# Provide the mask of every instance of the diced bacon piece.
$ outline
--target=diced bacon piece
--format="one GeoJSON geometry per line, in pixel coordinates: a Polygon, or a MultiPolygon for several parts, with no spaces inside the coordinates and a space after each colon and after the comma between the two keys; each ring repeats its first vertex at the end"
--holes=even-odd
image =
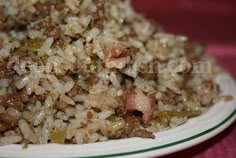
{"type": "Polygon", "coordinates": [[[106,49],[106,57],[103,62],[105,67],[108,68],[116,68],[121,69],[125,67],[125,65],[129,63],[130,61],[130,57],[128,56],[121,56],[124,55],[125,50],[124,49],[121,45],[117,44],[112,44],[114,45],[110,46],[106,49]]]}
{"type": "Polygon", "coordinates": [[[107,57],[110,58],[117,58],[121,56],[124,52],[124,47],[118,44],[114,44],[110,46],[107,48],[107,57]]]}
{"type": "Polygon", "coordinates": [[[137,89],[133,92],[129,93],[126,97],[125,106],[127,111],[132,111],[136,110],[141,112],[143,113],[143,117],[142,117],[144,125],[148,125],[150,121],[152,118],[153,112],[155,108],[156,102],[155,97],[150,96],[146,96],[140,89],[137,89]]]}
{"type": "Polygon", "coordinates": [[[131,62],[130,61],[130,57],[128,56],[126,57],[117,58],[113,58],[106,60],[105,60],[104,64],[106,68],[116,68],[121,69],[125,67],[127,63],[131,62]]]}

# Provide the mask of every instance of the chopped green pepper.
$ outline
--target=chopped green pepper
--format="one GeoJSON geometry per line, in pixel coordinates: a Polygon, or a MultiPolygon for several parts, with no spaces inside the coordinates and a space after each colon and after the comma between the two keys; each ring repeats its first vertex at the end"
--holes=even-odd
{"type": "Polygon", "coordinates": [[[125,126],[125,122],[123,118],[115,116],[116,115],[112,115],[107,119],[111,122],[109,124],[108,129],[110,133],[110,135],[117,135],[115,134],[121,130],[123,130],[125,126]]]}
{"type": "Polygon", "coordinates": [[[35,51],[33,52],[37,52],[41,47],[44,41],[44,39],[40,38],[32,38],[28,40],[27,40],[26,44],[30,50],[35,51]]]}
{"type": "Polygon", "coordinates": [[[66,136],[66,130],[53,130],[55,131],[51,131],[49,135],[49,139],[50,139],[52,143],[63,144],[64,144],[66,136]]]}
{"type": "Polygon", "coordinates": [[[170,122],[171,118],[174,117],[189,117],[187,118],[195,117],[201,114],[201,111],[199,110],[194,110],[187,108],[188,109],[184,109],[180,111],[175,110],[171,111],[154,111],[153,115],[154,117],[158,117],[160,120],[160,121],[165,123],[170,122]]]}
{"type": "Polygon", "coordinates": [[[49,56],[47,55],[42,56],[41,59],[44,60],[42,61],[46,63],[48,59],[49,56]]]}

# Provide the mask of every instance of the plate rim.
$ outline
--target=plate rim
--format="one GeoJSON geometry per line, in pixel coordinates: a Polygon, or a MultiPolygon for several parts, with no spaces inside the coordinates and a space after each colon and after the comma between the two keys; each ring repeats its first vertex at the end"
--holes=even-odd
{"type": "MultiPolygon", "coordinates": [[[[215,136],[223,131],[232,124],[233,124],[236,119],[236,106],[227,116],[215,125],[200,132],[196,134],[179,140],[164,144],[147,148],[145,148],[137,150],[130,151],[117,153],[106,154],[82,156],[67,156],[64,158],[93,158],[122,157],[129,157],[148,156],[154,156],[158,150],[174,147],[177,145],[182,145],[186,143],[190,142],[194,140],[198,140],[199,138],[203,138],[202,139],[198,141],[192,142],[192,144],[184,147],[174,149],[174,150],[166,152],[162,152],[162,153],[157,155],[159,156],[157,157],[162,156],[183,150],[191,147],[201,143],[215,136]],[[208,136],[207,135],[207,134],[212,134],[208,136]]],[[[37,157],[37,154],[33,156],[37,157]]],[[[0,156],[0,158],[5,158],[1,156],[0,156]]]]}
{"type": "MultiPolygon", "coordinates": [[[[171,147],[176,145],[181,144],[194,140],[210,133],[221,127],[226,123],[231,120],[231,122],[220,131],[208,138],[209,139],[220,133],[229,126],[233,123],[236,118],[236,107],[226,118],[219,123],[214,126],[203,131],[192,136],[182,139],[169,143],[158,146],[137,150],[125,152],[119,153],[108,154],[91,156],[83,156],[79,158],[98,158],[114,157],[127,156],[131,156],[137,154],[142,154],[153,151],[156,151],[160,149],[171,147]]],[[[198,142],[197,143],[192,145],[193,146],[200,143],[204,141],[204,140],[198,142]]],[[[67,157],[70,158],[77,158],[79,157],[67,157]]],[[[186,149],[191,147],[192,146],[188,146],[186,149]]],[[[177,150],[173,152],[180,151],[178,150],[177,150]]],[[[163,154],[162,156],[163,156],[167,154],[163,154]]],[[[182,147],[181,151],[183,149],[182,147]]]]}

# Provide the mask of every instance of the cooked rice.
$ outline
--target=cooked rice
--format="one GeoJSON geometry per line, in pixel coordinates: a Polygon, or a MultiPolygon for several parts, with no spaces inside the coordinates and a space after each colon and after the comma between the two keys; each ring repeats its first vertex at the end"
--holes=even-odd
{"type": "Polygon", "coordinates": [[[199,115],[216,102],[219,95],[219,86],[215,83],[214,78],[216,73],[214,61],[205,56],[203,47],[190,41],[185,36],[175,35],[165,32],[159,24],[155,24],[133,10],[129,1],[109,0],[35,0],[23,1],[8,0],[0,2],[0,146],[15,143],[22,144],[29,143],[40,144],[44,143],[81,144],[131,137],[155,138],[152,132],[159,131],[167,127],[175,127],[186,122],[190,118],[199,115]]]}

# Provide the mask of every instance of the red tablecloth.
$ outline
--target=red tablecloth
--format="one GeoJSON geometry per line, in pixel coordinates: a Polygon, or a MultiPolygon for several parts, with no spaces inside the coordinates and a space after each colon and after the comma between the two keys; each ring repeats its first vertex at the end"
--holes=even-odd
{"type": "MultiPolygon", "coordinates": [[[[236,78],[236,1],[234,0],[146,0],[148,1],[140,0],[133,0],[132,2],[136,10],[143,13],[147,16],[156,19],[159,23],[164,25],[167,30],[174,33],[187,35],[187,36],[196,41],[203,43],[206,47],[207,53],[215,57],[219,63],[229,71],[236,78]]],[[[187,158],[191,157],[196,158],[236,158],[236,122],[230,126],[230,127],[220,134],[213,138],[207,141],[189,149],[163,157],[164,158],[173,158],[177,157],[182,158],[187,158]]]]}

